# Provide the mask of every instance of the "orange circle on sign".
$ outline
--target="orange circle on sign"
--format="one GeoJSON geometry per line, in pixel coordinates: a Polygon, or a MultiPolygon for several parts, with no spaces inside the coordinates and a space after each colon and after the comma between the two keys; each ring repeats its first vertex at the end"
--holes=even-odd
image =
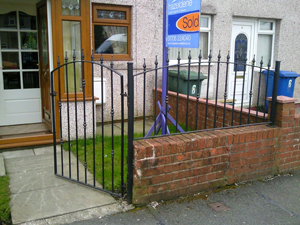
{"type": "Polygon", "coordinates": [[[199,12],[194,12],[196,13],[191,13],[183,16],[177,20],[176,25],[176,27],[180,30],[188,32],[192,32],[199,31],[200,23],[199,16],[199,12]]]}

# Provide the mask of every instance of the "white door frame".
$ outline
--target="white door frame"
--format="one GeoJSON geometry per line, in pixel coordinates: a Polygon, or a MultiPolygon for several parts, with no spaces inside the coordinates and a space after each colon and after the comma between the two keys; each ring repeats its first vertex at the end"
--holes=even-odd
{"type": "MultiPolygon", "coordinates": [[[[248,40],[247,45],[247,60],[246,64],[251,64],[252,60],[254,56],[256,43],[256,34],[257,20],[245,19],[233,19],[232,26],[231,47],[230,56],[232,60],[230,61],[234,61],[235,57],[235,41],[236,37],[240,34],[245,34],[248,40]]],[[[248,65],[246,68],[245,78],[244,95],[243,103],[244,106],[249,105],[249,97],[251,73],[251,69],[248,65]]],[[[238,71],[237,74],[236,86],[235,103],[236,106],[239,107],[241,103],[242,93],[242,85],[243,81],[242,77],[244,72],[238,71]]],[[[229,89],[228,98],[233,100],[234,84],[234,76],[235,78],[234,65],[231,63],[229,73],[229,78],[228,91],[229,89]]]]}

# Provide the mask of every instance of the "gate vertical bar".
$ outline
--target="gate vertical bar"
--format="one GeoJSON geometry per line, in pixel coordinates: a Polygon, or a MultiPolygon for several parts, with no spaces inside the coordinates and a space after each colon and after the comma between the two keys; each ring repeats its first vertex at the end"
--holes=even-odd
{"type": "Polygon", "coordinates": [[[206,100],[205,118],[204,130],[205,129],[207,128],[207,123],[208,107],[208,102],[209,90],[210,76],[211,62],[212,54],[211,56],[211,52],[210,50],[208,65],[208,72],[207,85],[206,100]]]}
{"type": "MultiPolygon", "coordinates": [[[[104,164],[105,166],[104,157],[105,153],[104,152],[104,111],[103,106],[102,104],[101,109],[101,138],[102,156],[102,186],[104,190],[105,188],[105,177],[104,164]]],[[[103,104],[104,98],[103,93],[103,87],[104,89],[103,80],[103,55],[101,54],[100,62],[101,66],[101,103],[103,104]]]]}
{"type": "Polygon", "coordinates": [[[224,98],[224,102],[223,117],[223,127],[225,126],[226,110],[226,103],[228,95],[227,90],[228,76],[229,62],[230,56],[229,52],[228,52],[226,64],[226,72],[225,85],[224,98]]]}
{"type": "Polygon", "coordinates": [[[56,122],[55,115],[55,98],[54,98],[56,94],[54,91],[54,74],[52,71],[51,73],[50,81],[51,85],[51,93],[52,107],[52,118],[53,132],[53,136],[54,154],[54,173],[56,176],[57,172],[57,166],[56,143],[56,127],[55,120],[56,122]]]}
{"type": "MultiPolygon", "coordinates": [[[[60,132],[60,143],[61,159],[61,170],[62,176],[64,175],[63,164],[63,144],[62,127],[62,110],[61,93],[61,84],[62,83],[58,82],[58,86],[59,92],[58,90],[59,100],[59,112],[60,128],[59,126],[60,132]]],[[[61,76],[60,69],[58,71],[58,78],[59,82],[61,80],[61,76]]],[[[57,64],[59,68],[60,66],[60,61],[58,56],[58,59],[57,64]]]]}
{"type": "Polygon", "coordinates": [[[85,80],[84,57],[84,51],[82,48],[82,54],[81,58],[82,66],[82,82],[83,100],[83,115],[84,119],[83,123],[84,133],[84,160],[85,178],[85,183],[87,183],[87,160],[86,143],[86,125],[87,127],[86,120],[86,102],[85,97],[86,95],[85,90],[86,92],[85,87],[86,83],[85,80]]]}
{"type": "Polygon", "coordinates": [[[273,91],[272,96],[271,109],[271,113],[270,117],[271,121],[271,125],[274,126],[275,120],[276,110],[277,97],[278,87],[279,79],[280,65],[280,61],[276,61],[275,69],[274,80],[273,91]]]}
{"type": "Polygon", "coordinates": [[[125,77],[121,76],[121,110],[121,195],[123,198],[124,194],[124,78],[125,77]]]}
{"type": "Polygon", "coordinates": [[[127,167],[127,200],[128,204],[132,204],[132,198],[133,178],[133,148],[134,128],[134,89],[133,68],[133,64],[132,62],[128,62],[127,72],[128,78],[128,146],[127,167]]]}
{"type": "Polygon", "coordinates": [[[178,53],[178,59],[177,57],[178,62],[177,69],[178,73],[177,78],[177,87],[176,92],[177,90],[176,101],[176,134],[178,131],[178,112],[179,96],[179,83],[180,67],[180,59],[181,61],[180,54],[180,50],[178,53]]]}
{"type": "Polygon", "coordinates": [[[186,124],[185,131],[189,130],[188,129],[188,125],[189,111],[189,102],[190,90],[189,85],[190,87],[190,78],[191,62],[191,50],[189,50],[188,63],[188,76],[187,91],[187,95],[186,110],[186,124]]]}
{"type": "Polygon", "coordinates": [[[214,120],[214,128],[216,128],[217,112],[217,106],[218,96],[219,82],[220,66],[220,58],[221,60],[220,50],[218,55],[217,70],[217,77],[216,86],[215,101],[215,105],[214,120]]]}
{"type": "Polygon", "coordinates": [[[198,79],[197,83],[198,81],[197,86],[197,98],[196,96],[197,100],[196,109],[195,126],[195,130],[197,130],[198,118],[199,101],[200,95],[200,84],[201,64],[202,57],[201,50],[200,51],[198,58],[199,59],[198,64],[198,79]]]}
{"type": "Polygon", "coordinates": [[[112,192],[114,192],[114,153],[115,155],[114,150],[114,99],[113,88],[114,84],[113,75],[113,65],[114,65],[113,61],[113,57],[112,56],[110,65],[111,71],[110,69],[111,75],[111,113],[112,131],[111,129],[112,141],[111,158],[112,162],[111,160],[112,166],[111,164],[112,174],[112,192]]]}
{"type": "Polygon", "coordinates": [[[92,79],[92,106],[93,126],[92,124],[93,132],[93,186],[96,186],[96,180],[95,178],[96,174],[95,151],[95,103],[94,88],[95,90],[94,83],[94,54],[92,49],[91,59],[91,63],[92,79]]]}

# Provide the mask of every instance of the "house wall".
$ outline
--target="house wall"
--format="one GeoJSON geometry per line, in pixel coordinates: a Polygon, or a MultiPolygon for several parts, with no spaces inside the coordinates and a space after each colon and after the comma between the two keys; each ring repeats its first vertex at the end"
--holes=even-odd
{"type": "MultiPolygon", "coordinates": [[[[220,49],[222,58],[225,62],[227,53],[231,50],[232,23],[234,18],[251,19],[273,19],[276,23],[276,28],[274,48],[274,59],[273,65],[275,65],[275,60],[281,60],[281,70],[292,70],[300,73],[300,66],[297,62],[297,57],[291,57],[291,54],[300,50],[300,44],[296,39],[300,25],[298,18],[298,2],[294,0],[287,2],[276,0],[244,1],[230,0],[226,1],[220,0],[211,1],[207,0],[202,0],[201,5],[201,13],[212,16],[211,25],[210,46],[213,61],[217,61],[217,56],[220,49]]],[[[155,56],[158,56],[159,67],[162,65],[163,11],[163,0],[151,0],[140,1],[136,0],[91,0],[91,4],[95,3],[106,4],[124,5],[131,6],[131,54],[135,73],[139,72],[143,69],[144,59],[148,69],[154,68],[155,56]]],[[[100,122],[101,112],[101,107],[104,107],[105,121],[110,121],[111,102],[109,93],[111,88],[110,75],[105,75],[107,86],[106,90],[108,94],[105,105],[97,105],[97,122],[100,122]]],[[[142,105],[143,101],[142,90],[142,78],[135,78],[135,88],[136,92],[135,99],[135,117],[139,117],[143,115],[142,105]]],[[[154,86],[154,76],[149,74],[147,82],[146,97],[146,116],[152,115],[152,89],[154,86]]],[[[124,76],[124,87],[127,92],[127,61],[114,61],[114,68],[124,76]]],[[[211,99],[215,98],[213,89],[216,85],[217,64],[214,63],[211,68],[210,88],[209,97],[211,99]]],[[[225,88],[225,66],[222,66],[220,72],[219,96],[223,96],[225,88]]],[[[300,103],[300,79],[296,79],[294,96],[300,103]]],[[[256,70],[253,87],[255,93],[257,93],[259,74],[256,70]]],[[[261,95],[260,104],[263,104],[263,99],[265,83],[265,79],[263,75],[261,85],[261,95]]],[[[201,97],[206,97],[207,80],[205,80],[202,85],[201,97]]],[[[208,72],[208,67],[204,64],[200,69],[206,76],[208,72]]],[[[114,120],[120,120],[120,110],[115,110],[114,120]]],[[[115,104],[118,105],[120,100],[114,99],[115,104]]],[[[159,76],[159,86],[161,86],[161,76],[159,76]]],[[[99,70],[97,71],[96,76],[100,76],[99,70]]],[[[198,70],[195,66],[191,70],[198,70]]],[[[109,66],[110,62],[104,62],[109,66]]],[[[91,37],[91,47],[93,45],[91,37]]],[[[115,86],[120,86],[116,82],[115,86]]],[[[258,98],[253,95],[253,99],[258,98]]]]}
{"type": "Polygon", "coordinates": [[[134,141],[134,176],[133,203],[142,205],[153,201],[173,199],[180,196],[191,195],[208,189],[212,189],[234,184],[238,182],[256,180],[265,176],[290,172],[300,167],[300,151],[299,147],[300,123],[300,114],[295,114],[295,99],[279,96],[277,100],[276,115],[276,127],[262,125],[221,130],[209,131],[158,138],[134,141]]]}
{"type": "MultiPolygon", "coordinates": [[[[229,1],[217,0],[212,1],[206,0],[201,0],[201,13],[204,14],[212,15],[211,48],[213,57],[216,59],[220,49],[224,58],[230,48],[233,18],[258,19],[274,19],[276,22],[276,27],[274,53],[274,60],[281,60],[281,70],[290,70],[298,72],[300,75],[300,65],[298,62],[297,56],[291,56],[294,52],[298,52],[300,49],[300,43],[294,38],[298,36],[298,31],[300,26],[300,22],[298,18],[299,12],[298,6],[298,1],[294,0],[288,2],[277,0],[264,0],[248,1],[244,0],[240,1],[236,0],[227,0],[229,1]]],[[[296,79],[294,98],[296,98],[298,103],[300,100],[300,79],[296,79]]],[[[220,87],[224,88],[224,75],[222,80],[220,79],[221,83],[220,87]]]]}

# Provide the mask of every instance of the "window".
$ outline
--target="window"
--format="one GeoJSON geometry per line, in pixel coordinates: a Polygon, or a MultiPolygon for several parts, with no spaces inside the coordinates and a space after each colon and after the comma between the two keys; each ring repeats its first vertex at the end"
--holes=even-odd
{"type": "Polygon", "coordinates": [[[105,5],[93,4],[93,47],[96,58],[99,58],[102,53],[104,60],[109,60],[113,57],[114,60],[131,60],[130,43],[131,43],[130,38],[131,25],[130,23],[131,19],[130,12],[131,8],[124,6],[119,6],[105,5]]]}
{"type": "Polygon", "coordinates": [[[207,60],[208,58],[209,53],[210,49],[210,41],[211,21],[211,16],[201,15],[200,18],[200,26],[199,43],[199,47],[198,49],[194,48],[189,49],[187,48],[169,48],[169,55],[170,63],[173,64],[177,63],[178,53],[179,50],[180,52],[180,57],[183,61],[187,61],[188,60],[189,50],[191,50],[191,54],[192,60],[198,60],[198,57],[201,49],[202,55],[202,59],[207,60]]]}
{"type": "Polygon", "coordinates": [[[256,65],[260,67],[260,63],[262,56],[263,58],[263,67],[267,67],[269,60],[271,61],[271,65],[272,67],[273,57],[274,44],[275,30],[275,21],[259,20],[258,25],[257,49],[256,65]]]}

